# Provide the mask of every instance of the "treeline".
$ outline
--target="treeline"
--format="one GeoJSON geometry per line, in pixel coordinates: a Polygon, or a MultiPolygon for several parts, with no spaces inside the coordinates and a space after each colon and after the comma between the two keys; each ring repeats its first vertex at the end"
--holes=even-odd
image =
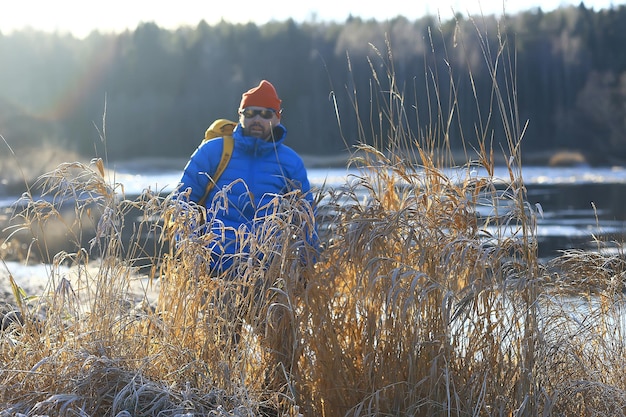
{"type": "Polygon", "coordinates": [[[501,83],[520,114],[509,114],[522,127],[528,121],[522,146],[525,152],[573,149],[586,153],[594,162],[609,164],[626,158],[626,6],[596,11],[581,6],[564,8],[548,13],[529,11],[504,18],[460,16],[444,23],[431,16],[413,22],[401,17],[382,22],[352,18],[343,23],[315,23],[275,22],[262,25],[200,22],[197,26],[167,31],[152,23],[142,24],[132,31],[116,34],[93,33],[83,40],[64,34],[49,34],[28,30],[0,36],[0,133],[13,147],[38,146],[44,142],[74,150],[87,156],[102,155],[117,159],[145,156],[188,156],[198,143],[213,118],[235,118],[241,93],[265,78],[274,82],[283,101],[289,144],[303,154],[336,154],[361,141],[373,141],[384,146],[389,139],[385,117],[385,91],[395,86],[405,97],[406,117],[399,117],[418,137],[427,138],[448,132],[452,147],[475,143],[481,135],[498,149],[505,140],[493,94],[491,67],[498,61],[501,83]],[[508,55],[497,57],[499,43],[506,42],[508,55]],[[381,75],[376,80],[372,69],[381,75]]]}

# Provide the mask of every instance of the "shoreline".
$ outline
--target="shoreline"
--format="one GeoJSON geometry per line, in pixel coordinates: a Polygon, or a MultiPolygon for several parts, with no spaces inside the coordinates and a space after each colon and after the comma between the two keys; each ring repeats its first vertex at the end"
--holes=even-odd
{"type": "MultiPolygon", "coordinates": [[[[19,168],[14,158],[0,158],[0,179],[0,197],[10,195],[20,195],[42,175],[55,169],[61,164],[70,161],[60,159],[59,154],[43,164],[37,164],[35,160],[28,163],[20,162],[19,168]]],[[[565,167],[584,166],[597,168],[606,167],[625,167],[626,163],[620,160],[612,160],[610,156],[600,158],[596,155],[586,155],[576,150],[561,149],[522,153],[522,167],[565,167]]],[[[163,172],[182,172],[188,160],[188,156],[184,157],[138,157],[105,162],[105,174],[115,179],[115,173],[133,173],[142,172],[148,175],[163,172]]],[[[349,152],[345,151],[330,155],[300,154],[307,169],[333,169],[347,167],[351,159],[363,155],[363,152],[349,152]]],[[[462,150],[447,151],[442,159],[434,155],[433,160],[454,161],[457,166],[467,164],[470,159],[477,160],[477,155],[472,154],[468,155],[462,150]]],[[[508,160],[499,152],[493,152],[494,166],[506,166],[508,160]]],[[[400,156],[404,154],[403,159],[419,165],[421,161],[413,159],[414,152],[408,151],[398,151],[393,154],[400,156]]],[[[69,153],[69,159],[90,166],[90,159],[69,153]]]]}

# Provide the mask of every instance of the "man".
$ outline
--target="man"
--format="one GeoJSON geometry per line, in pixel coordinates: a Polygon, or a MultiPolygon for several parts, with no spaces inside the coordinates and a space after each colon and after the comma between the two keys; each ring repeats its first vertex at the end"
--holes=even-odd
{"type": "MultiPolygon", "coordinates": [[[[231,267],[236,259],[244,259],[247,252],[245,236],[259,227],[267,213],[275,209],[276,197],[300,190],[306,202],[313,203],[306,169],[300,156],[285,144],[286,129],[281,123],[281,100],[271,82],[263,80],[259,85],[243,93],[239,108],[239,122],[233,131],[234,147],[228,166],[215,182],[204,203],[207,208],[207,228],[214,232],[217,237],[211,244],[212,257],[211,269],[218,273],[231,267]]],[[[190,200],[197,203],[202,200],[207,185],[215,174],[223,150],[224,138],[217,138],[205,142],[196,149],[186,166],[178,190],[182,193],[187,192],[190,200]]],[[[309,243],[317,244],[316,231],[311,229],[309,243]]]]}

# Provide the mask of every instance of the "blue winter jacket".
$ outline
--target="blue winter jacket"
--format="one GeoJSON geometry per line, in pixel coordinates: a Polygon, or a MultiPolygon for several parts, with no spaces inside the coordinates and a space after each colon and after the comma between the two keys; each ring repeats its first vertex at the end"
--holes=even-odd
{"type": "MultiPolygon", "coordinates": [[[[213,269],[219,258],[221,270],[232,265],[232,256],[240,253],[242,249],[235,238],[236,232],[249,232],[264,214],[262,211],[272,207],[270,201],[275,201],[275,197],[297,189],[301,190],[309,204],[313,203],[306,169],[300,156],[284,143],[286,136],[286,128],[280,124],[274,128],[274,141],[266,141],[259,138],[244,135],[243,129],[239,123],[233,132],[234,144],[233,152],[227,167],[219,178],[207,197],[205,205],[208,209],[208,217],[214,216],[218,221],[213,223],[214,233],[223,237],[222,242],[212,247],[213,255],[213,269]]],[[[221,158],[223,146],[223,138],[217,138],[202,143],[193,153],[184,170],[178,191],[183,192],[191,188],[189,197],[191,201],[198,202],[204,194],[210,176],[215,173],[221,158]]],[[[313,245],[317,245],[316,231],[313,231],[313,245]]]]}

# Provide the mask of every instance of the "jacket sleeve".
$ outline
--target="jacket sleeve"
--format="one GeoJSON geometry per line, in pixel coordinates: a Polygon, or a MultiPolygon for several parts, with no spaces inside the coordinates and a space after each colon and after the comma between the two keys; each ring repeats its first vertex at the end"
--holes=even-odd
{"type": "Polygon", "coordinates": [[[302,159],[297,155],[294,159],[293,171],[291,173],[292,180],[295,184],[299,185],[304,196],[307,202],[310,204],[313,216],[313,228],[311,229],[305,226],[306,243],[313,249],[314,256],[310,259],[306,260],[302,259],[303,263],[307,263],[314,264],[321,249],[316,220],[316,208],[314,205],[313,193],[312,193],[307,171],[302,159]]]}
{"type": "Polygon", "coordinates": [[[189,200],[197,203],[201,199],[210,180],[210,176],[214,173],[217,167],[217,162],[215,156],[219,157],[221,153],[222,138],[218,138],[202,143],[194,152],[191,156],[184,169],[182,177],[176,191],[181,193],[186,191],[187,189],[191,189],[189,200]]]}
{"type": "Polygon", "coordinates": [[[293,153],[291,157],[292,163],[288,175],[289,176],[288,180],[293,188],[299,188],[302,192],[309,203],[313,204],[313,198],[306,168],[300,156],[295,153],[295,151],[289,150],[293,153]]]}

